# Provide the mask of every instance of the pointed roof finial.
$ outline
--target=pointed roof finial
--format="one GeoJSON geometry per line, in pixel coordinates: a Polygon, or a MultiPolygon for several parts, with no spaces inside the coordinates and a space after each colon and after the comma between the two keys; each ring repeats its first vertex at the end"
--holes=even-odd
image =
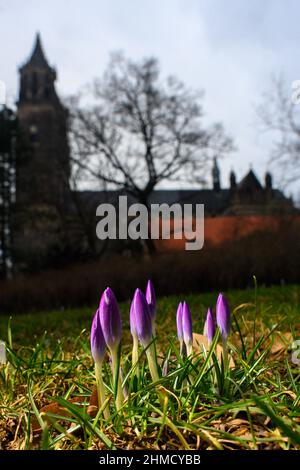
{"type": "Polygon", "coordinates": [[[29,65],[32,66],[40,68],[50,68],[50,67],[44,53],[42,45],[40,33],[38,32],[37,32],[34,45],[31,56],[30,57],[28,61],[22,68],[29,66],[29,65]]]}
{"type": "Polygon", "coordinates": [[[271,173],[267,171],[265,174],[265,187],[268,189],[272,189],[272,177],[271,173]]]}
{"type": "Polygon", "coordinates": [[[212,175],[213,179],[213,189],[219,191],[220,189],[220,170],[218,165],[217,156],[214,156],[213,161],[212,175]]]}
{"type": "Polygon", "coordinates": [[[42,49],[41,40],[41,36],[39,31],[37,31],[35,41],[35,48],[38,47],[42,49]]]}
{"type": "Polygon", "coordinates": [[[34,49],[31,57],[30,62],[35,65],[43,66],[45,65],[49,67],[49,65],[46,59],[43,49],[41,41],[41,37],[39,32],[37,32],[36,37],[36,39],[34,49]]]}
{"type": "Polygon", "coordinates": [[[235,172],[231,166],[230,177],[229,175],[230,184],[230,188],[233,189],[235,188],[237,184],[236,181],[236,176],[235,172]]]}

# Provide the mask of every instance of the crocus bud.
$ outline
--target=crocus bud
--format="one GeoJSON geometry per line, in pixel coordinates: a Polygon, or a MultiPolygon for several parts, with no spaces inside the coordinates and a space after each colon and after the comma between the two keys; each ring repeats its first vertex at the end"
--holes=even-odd
{"type": "Polygon", "coordinates": [[[151,280],[148,280],[146,291],[146,299],[149,307],[149,311],[151,315],[152,319],[154,319],[156,314],[156,297],[154,288],[153,284],[151,280]]]}
{"type": "Polygon", "coordinates": [[[190,310],[188,305],[187,302],[183,302],[182,309],[182,323],[183,339],[186,346],[188,356],[189,355],[190,355],[192,351],[193,336],[192,329],[192,322],[190,310]]]}
{"type": "Polygon", "coordinates": [[[105,352],[105,340],[103,335],[102,328],[100,323],[99,310],[97,310],[94,316],[92,323],[90,339],[91,343],[91,352],[95,363],[100,363],[103,361],[105,352]]]}
{"type": "Polygon", "coordinates": [[[152,338],[152,322],[151,315],[149,311],[149,307],[144,294],[140,289],[136,289],[132,302],[130,310],[130,324],[131,332],[133,337],[136,335],[143,346],[146,347],[151,342],[152,338]]]}
{"type": "Polygon", "coordinates": [[[220,334],[223,340],[226,340],[229,334],[230,328],[230,312],[227,300],[224,295],[220,293],[217,300],[216,309],[216,319],[220,332],[220,334]]]}
{"type": "Polygon", "coordinates": [[[204,329],[204,334],[208,339],[208,340],[210,344],[213,340],[215,333],[215,325],[213,315],[211,308],[208,308],[205,322],[204,329]]]}
{"type": "Polygon", "coordinates": [[[102,295],[99,307],[99,311],[100,321],[104,338],[107,345],[111,350],[117,348],[119,344],[121,339],[122,329],[122,324],[121,317],[117,302],[115,296],[113,292],[110,288],[107,288],[102,295]]]}
{"type": "Polygon", "coordinates": [[[183,337],[182,320],[182,303],[180,302],[177,309],[176,321],[177,325],[177,334],[181,345],[183,341],[183,337]]]}

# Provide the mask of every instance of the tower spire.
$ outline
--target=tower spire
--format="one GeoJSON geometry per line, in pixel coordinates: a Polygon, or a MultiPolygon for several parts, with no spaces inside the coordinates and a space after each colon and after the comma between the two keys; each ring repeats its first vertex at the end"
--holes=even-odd
{"type": "Polygon", "coordinates": [[[28,65],[33,65],[39,67],[45,67],[43,66],[49,67],[49,65],[44,53],[43,47],[42,46],[41,37],[39,32],[37,32],[34,47],[31,56],[27,64],[28,65]]]}
{"type": "Polygon", "coordinates": [[[221,187],[220,182],[220,171],[217,160],[217,159],[216,155],[213,160],[212,176],[213,180],[213,188],[215,191],[219,191],[221,187]]]}
{"type": "Polygon", "coordinates": [[[31,54],[28,59],[19,69],[20,73],[27,70],[28,68],[32,68],[40,70],[46,70],[55,74],[54,69],[50,66],[46,57],[44,51],[42,44],[41,37],[39,31],[36,34],[34,45],[31,54]]]}
{"type": "Polygon", "coordinates": [[[20,75],[20,102],[25,101],[44,101],[55,100],[57,99],[54,85],[56,78],[56,71],[49,64],[46,58],[42,45],[40,34],[38,32],[36,35],[34,46],[27,62],[19,69],[20,75]]]}
{"type": "Polygon", "coordinates": [[[237,185],[236,182],[236,175],[233,169],[231,169],[230,174],[230,189],[233,190],[235,189],[237,185]]]}

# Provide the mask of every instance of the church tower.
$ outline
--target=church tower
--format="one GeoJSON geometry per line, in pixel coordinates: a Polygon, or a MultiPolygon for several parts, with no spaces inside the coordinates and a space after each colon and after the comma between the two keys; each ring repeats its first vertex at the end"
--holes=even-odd
{"type": "Polygon", "coordinates": [[[49,64],[44,54],[39,33],[29,60],[19,69],[20,77],[20,86],[19,99],[17,105],[18,131],[18,143],[16,163],[16,207],[14,221],[14,256],[19,269],[38,268],[48,264],[61,254],[65,235],[65,224],[68,215],[67,206],[69,198],[70,158],[67,131],[68,112],[60,101],[55,89],[56,71],[49,64]]]}
{"type": "Polygon", "coordinates": [[[37,34],[35,44],[30,59],[19,69],[20,77],[20,89],[17,114],[23,142],[28,151],[21,153],[18,163],[17,174],[17,201],[22,204],[49,204],[55,206],[63,204],[67,196],[70,173],[69,149],[67,137],[67,111],[61,103],[57,95],[55,88],[56,72],[48,63],[43,50],[39,33],[37,34]]]}

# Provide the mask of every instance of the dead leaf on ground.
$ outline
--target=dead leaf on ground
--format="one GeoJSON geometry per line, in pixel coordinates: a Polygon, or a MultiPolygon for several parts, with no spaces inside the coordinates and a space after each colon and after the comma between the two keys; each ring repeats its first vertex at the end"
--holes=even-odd
{"type": "MultiPolygon", "coordinates": [[[[69,403],[78,405],[81,408],[85,406],[88,400],[89,404],[87,410],[88,414],[93,417],[97,414],[98,409],[98,405],[97,392],[96,386],[94,386],[90,398],[86,397],[75,397],[68,400],[69,403]]],[[[55,402],[49,404],[42,407],[38,412],[45,414],[43,418],[47,423],[51,424],[51,420],[46,415],[48,413],[54,414],[62,417],[59,421],[63,421],[63,417],[71,417],[71,414],[66,408],[55,402]]],[[[38,421],[35,417],[32,421],[32,428],[33,432],[38,433],[42,430],[38,421]]]]}
{"type": "Polygon", "coordinates": [[[293,341],[292,333],[288,332],[284,333],[275,332],[274,335],[274,340],[273,344],[271,348],[271,353],[275,355],[280,354],[288,350],[291,345],[293,341]]]}
{"type": "MultiPolygon", "coordinates": [[[[203,348],[207,351],[209,350],[210,346],[207,337],[201,334],[195,333],[193,333],[193,347],[196,352],[203,352],[203,348]]],[[[217,344],[216,349],[216,355],[219,361],[221,361],[222,353],[223,353],[223,349],[221,345],[217,344]]],[[[234,369],[235,365],[233,358],[230,355],[229,358],[229,367],[234,369]]]]}

